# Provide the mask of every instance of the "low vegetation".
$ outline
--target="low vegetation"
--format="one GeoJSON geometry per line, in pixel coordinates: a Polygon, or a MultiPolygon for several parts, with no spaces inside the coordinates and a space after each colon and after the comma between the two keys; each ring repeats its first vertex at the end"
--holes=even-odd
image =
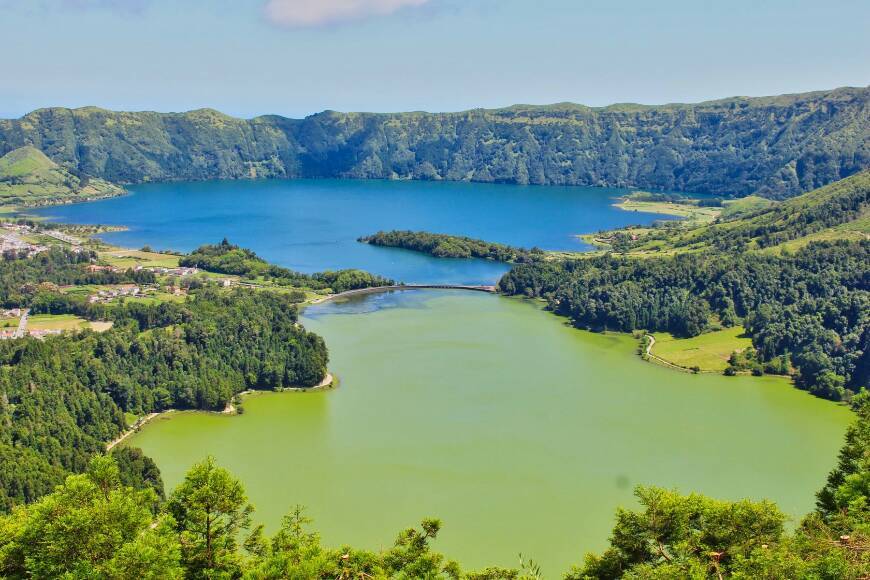
{"type": "Polygon", "coordinates": [[[607,238],[614,252],[630,254],[657,254],[715,250],[728,251],[780,250],[784,247],[795,250],[811,241],[843,239],[870,239],[870,170],[780,203],[740,201],[737,211],[725,211],[713,223],[688,227],[678,223],[659,224],[660,227],[620,231],[609,234],[599,234],[597,238],[607,238]]]}
{"type": "Polygon", "coordinates": [[[652,354],[672,364],[691,370],[696,369],[703,372],[723,372],[728,368],[730,359],[735,352],[741,352],[752,347],[752,341],[740,325],[729,328],[707,332],[692,338],[680,339],[667,332],[656,333],[654,346],[651,351],[652,354]]]}
{"type": "Polygon", "coordinates": [[[634,192],[622,198],[615,206],[623,210],[676,216],[694,224],[712,222],[722,214],[724,202],[721,198],[712,198],[696,199],[681,195],[674,194],[643,192],[634,192]]]}
{"type": "Polygon", "coordinates": [[[0,204],[4,204],[28,207],[89,200],[120,195],[125,192],[122,188],[101,179],[94,178],[63,168],[46,156],[42,151],[31,146],[26,146],[10,151],[0,158],[0,204]]]}

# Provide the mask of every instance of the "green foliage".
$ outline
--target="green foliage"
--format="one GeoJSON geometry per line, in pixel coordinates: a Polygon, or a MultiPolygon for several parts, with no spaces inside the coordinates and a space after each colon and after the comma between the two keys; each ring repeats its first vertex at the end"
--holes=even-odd
{"type": "Polygon", "coordinates": [[[123,194],[121,188],[105,181],[76,174],[58,165],[37,148],[30,146],[25,146],[8,152],[0,158],[0,202],[30,206],[93,199],[123,194]]]}
{"type": "MultiPolygon", "coordinates": [[[[22,259],[0,261],[0,291],[12,305],[30,305],[35,312],[74,313],[90,317],[108,317],[116,324],[104,333],[83,332],[40,340],[28,338],[0,342],[0,511],[7,511],[14,505],[34,501],[60,483],[67,472],[83,472],[90,458],[126,428],[125,412],[141,414],[172,408],[222,410],[235,394],[245,390],[317,385],[325,375],[328,356],[323,339],[299,327],[293,298],[276,292],[235,289],[230,292],[206,287],[191,292],[191,299],[182,303],[147,304],[131,302],[116,306],[92,305],[34,284],[41,279],[81,281],[87,262],[70,253],[51,253],[28,260],[22,259]]],[[[132,450],[118,450],[124,484],[138,488],[151,487],[161,496],[162,484],[153,462],[132,450]]]]}
{"type": "Polygon", "coordinates": [[[181,258],[179,262],[181,266],[196,267],[212,272],[242,276],[251,279],[263,277],[278,285],[309,288],[315,290],[330,289],[335,292],[342,292],[355,289],[391,285],[394,281],[359,270],[328,271],[311,275],[300,273],[268,263],[250,250],[231,245],[225,238],[220,244],[201,246],[190,254],[181,258]]]}
{"type": "Polygon", "coordinates": [[[253,506],[249,504],[242,484],[226,470],[217,466],[212,457],[191,467],[184,480],[172,494],[167,504],[167,510],[174,518],[182,549],[182,560],[189,578],[234,578],[241,574],[242,562],[238,547],[238,537],[241,532],[250,528],[253,506]]]}
{"type": "Polygon", "coordinates": [[[179,543],[171,528],[171,521],[164,517],[154,519],[151,508],[156,498],[152,489],[138,491],[122,485],[117,466],[110,458],[96,457],[90,463],[86,474],[69,476],[58,489],[30,506],[19,508],[11,515],[0,520],[0,575],[9,578],[131,578],[180,578],[183,574],[179,564],[179,543]]]}
{"type": "Polygon", "coordinates": [[[621,578],[630,570],[635,574],[631,577],[699,577],[706,577],[707,569],[717,573],[727,571],[735,559],[743,557],[758,547],[778,541],[782,536],[785,517],[771,502],[723,502],[696,495],[682,496],[673,491],[656,488],[638,487],[635,493],[643,509],[639,512],[625,509],[618,510],[609,548],[602,556],[588,555],[583,567],[576,569],[566,577],[571,579],[594,578],[621,578]]]}
{"type": "Polygon", "coordinates": [[[400,231],[394,231],[385,232],[382,231],[370,236],[361,237],[357,241],[378,246],[402,248],[425,253],[439,258],[478,258],[511,263],[522,263],[543,257],[543,251],[536,248],[529,250],[496,243],[492,243],[466,237],[424,232],[400,231]]]}
{"type": "Polygon", "coordinates": [[[865,535],[870,535],[870,487],[870,392],[864,391],[854,398],[852,404],[858,415],[858,419],[847,431],[844,445],[840,452],[837,465],[829,475],[826,484],[817,495],[817,512],[821,519],[839,533],[845,534],[860,525],[865,535]]]}
{"type": "Polygon", "coordinates": [[[870,171],[865,171],[781,203],[740,204],[749,209],[725,212],[720,220],[712,224],[686,228],[675,227],[669,223],[633,240],[625,240],[626,250],[649,248],[656,244],[661,247],[679,251],[711,247],[723,251],[738,251],[771,248],[833,228],[855,222],[870,212],[870,171]]]}
{"type": "Polygon", "coordinates": [[[232,179],[256,177],[322,177],[443,179],[517,183],[625,186],[732,196],[757,192],[769,197],[787,197],[833,182],[870,166],[866,137],[868,88],[845,88],[831,91],[761,98],[736,98],[689,105],[588,107],[566,104],[444,113],[369,114],[325,112],[300,120],[271,116],[242,121],[208,109],[179,114],[111,112],[99,109],[41,109],[16,120],[0,121],[0,154],[31,143],[58,163],[86,174],[120,183],[175,179],[232,179]]]}
{"type": "Polygon", "coordinates": [[[154,461],[143,453],[141,449],[127,446],[113,448],[111,455],[118,467],[120,480],[122,485],[136,489],[152,489],[159,501],[165,500],[164,486],[160,472],[154,461]]]}
{"type": "MultiPolygon", "coordinates": [[[[85,251],[78,252],[57,248],[52,248],[31,258],[9,251],[0,260],[0,306],[10,308],[38,306],[42,295],[45,301],[52,299],[64,300],[55,292],[48,292],[53,286],[74,285],[96,285],[129,283],[144,284],[156,282],[152,272],[142,270],[137,272],[131,269],[121,272],[105,271],[89,272],[86,267],[97,259],[93,252],[85,251]]],[[[47,307],[43,312],[50,313],[51,309],[47,307]]]]}
{"type": "Polygon", "coordinates": [[[758,354],[751,363],[732,365],[729,374],[742,369],[763,371],[766,366],[776,372],[796,367],[798,385],[820,396],[840,400],[870,385],[870,368],[867,347],[870,340],[870,286],[864,273],[870,260],[870,241],[851,243],[813,243],[796,253],[778,256],[753,253],[693,253],[642,259],[609,255],[560,262],[540,262],[516,266],[499,281],[499,289],[506,294],[545,297],[554,312],[571,318],[575,326],[628,332],[639,329],[692,338],[705,330],[713,313],[733,325],[742,317],[758,354]]]}
{"type": "Polygon", "coordinates": [[[533,563],[522,562],[522,569],[495,568],[464,574],[459,565],[431,549],[441,527],[439,520],[423,519],[420,528],[408,528],[399,534],[393,546],[383,551],[360,550],[349,546],[330,548],[322,546],[319,535],[308,530],[311,521],[298,505],[283,519],[280,529],[271,539],[264,537],[261,526],[251,527],[252,506],[248,503],[243,485],[210,458],[193,466],[158,514],[152,513],[154,490],[137,490],[122,485],[118,467],[111,457],[94,457],[86,474],[69,476],[61,487],[37,502],[0,517],[0,576],[5,578],[54,577],[125,580],[129,578],[246,578],[259,580],[360,578],[387,579],[449,578],[538,580],[541,574],[533,563]]]}

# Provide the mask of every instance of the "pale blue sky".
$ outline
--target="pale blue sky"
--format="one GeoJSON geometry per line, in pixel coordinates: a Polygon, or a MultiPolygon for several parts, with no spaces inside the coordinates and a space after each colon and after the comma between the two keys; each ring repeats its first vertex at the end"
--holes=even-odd
{"type": "Polygon", "coordinates": [[[866,0],[608,0],[0,0],[0,44],[3,54],[0,72],[0,117],[14,117],[38,107],[96,105],[114,109],[176,111],[208,106],[239,116],[273,113],[299,117],[325,109],[360,111],[447,111],[525,103],[577,102],[595,106],[625,101],[648,103],[689,102],[735,95],[763,95],[870,84],[870,3],[866,0]]]}

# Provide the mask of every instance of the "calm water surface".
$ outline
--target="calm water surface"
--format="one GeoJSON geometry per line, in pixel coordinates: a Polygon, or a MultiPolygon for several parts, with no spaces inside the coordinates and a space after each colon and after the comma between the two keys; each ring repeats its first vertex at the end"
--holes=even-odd
{"type": "Polygon", "coordinates": [[[389,545],[398,531],[428,515],[442,518],[446,527],[435,545],[468,566],[515,565],[519,551],[540,561],[551,578],[582,560],[584,551],[603,548],[616,506],[632,504],[631,488],[638,483],[655,484],[727,498],[772,498],[793,516],[807,512],[833,461],[850,414],[843,408],[811,397],[779,379],[685,375],[645,363],[633,354],[636,341],[624,336],[605,336],[576,331],[530,302],[473,293],[422,291],[379,295],[364,300],[308,308],[304,325],[326,337],[340,388],[322,393],[263,394],[245,401],[245,414],[235,417],[182,412],[151,424],[131,441],[157,460],[170,489],[193,463],[210,453],[243,479],[264,523],[273,531],[291,504],[305,504],[328,544],[350,543],[375,548],[389,545]]]}
{"type": "MultiPolygon", "coordinates": [[[[153,422],[131,441],[156,460],[170,490],[192,463],[211,453],[243,480],[263,522],[273,531],[292,504],[306,504],[328,544],[350,543],[375,548],[389,545],[399,530],[429,515],[442,518],[446,526],[435,547],[471,566],[516,564],[519,551],[540,561],[551,578],[582,560],[583,552],[604,547],[616,506],[632,503],[631,487],[644,482],[731,498],[772,498],[791,515],[806,513],[833,462],[850,414],[844,408],[813,398],[776,379],[683,375],[640,361],[631,338],[578,332],[531,303],[477,293],[424,291],[387,294],[308,308],[304,325],[326,337],[339,389],[320,393],[258,395],[247,400],[241,417],[180,412],[153,422]]],[[[568,250],[585,249],[574,234],[651,221],[657,216],[629,213],[610,207],[618,190],[441,183],[357,181],[275,181],[154,184],[134,187],[131,196],[95,203],[45,209],[40,212],[70,222],[127,225],[131,230],[104,236],[120,246],[190,249],[225,237],[285,266],[304,271],[357,267],[408,282],[495,283],[506,266],[478,260],[439,260],[410,252],[358,244],[355,238],[384,229],[418,229],[471,236],[521,246],[568,250]]]]}
{"type": "Polygon", "coordinates": [[[494,283],[507,269],[504,265],[480,260],[440,260],[404,250],[374,247],[356,242],[358,237],[382,230],[409,229],[469,236],[518,246],[560,250],[581,250],[589,248],[576,235],[665,217],[625,211],[612,207],[615,198],[625,190],[572,187],[530,187],[461,183],[327,180],[172,183],[131,186],[132,195],[93,203],[48,208],[35,212],[73,223],[97,223],[128,226],[128,231],[104,234],[104,240],[126,247],[139,248],[147,243],[156,248],[189,251],[204,243],[216,243],[224,238],[254,250],[270,261],[304,272],[344,268],[360,268],[409,283],[494,283]]]}

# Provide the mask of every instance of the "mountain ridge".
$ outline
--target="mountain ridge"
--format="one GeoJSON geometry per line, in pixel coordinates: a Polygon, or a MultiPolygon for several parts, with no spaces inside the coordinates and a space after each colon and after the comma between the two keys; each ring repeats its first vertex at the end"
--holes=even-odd
{"type": "Polygon", "coordinates": [[[444,113],[345,113],[328,110],[299,120],[270,114],[242,120],[208,108],[183,113],[115,112],[95,107],[38,109],[18,119],[0,120],[0,154],[31,144],[61,165],[88,175],[122,183],[151,181],[262,178],[358,178],[438,180],[625,187],[704,193],[733,197],[758,194],[778,200],[820,187],[870,167],[870,87],[846,87],[827,91],[764,97],[734,97],[694,104],[647,105],[617,104],[596,108],[573,104],[527,105],[444,113]]]}

